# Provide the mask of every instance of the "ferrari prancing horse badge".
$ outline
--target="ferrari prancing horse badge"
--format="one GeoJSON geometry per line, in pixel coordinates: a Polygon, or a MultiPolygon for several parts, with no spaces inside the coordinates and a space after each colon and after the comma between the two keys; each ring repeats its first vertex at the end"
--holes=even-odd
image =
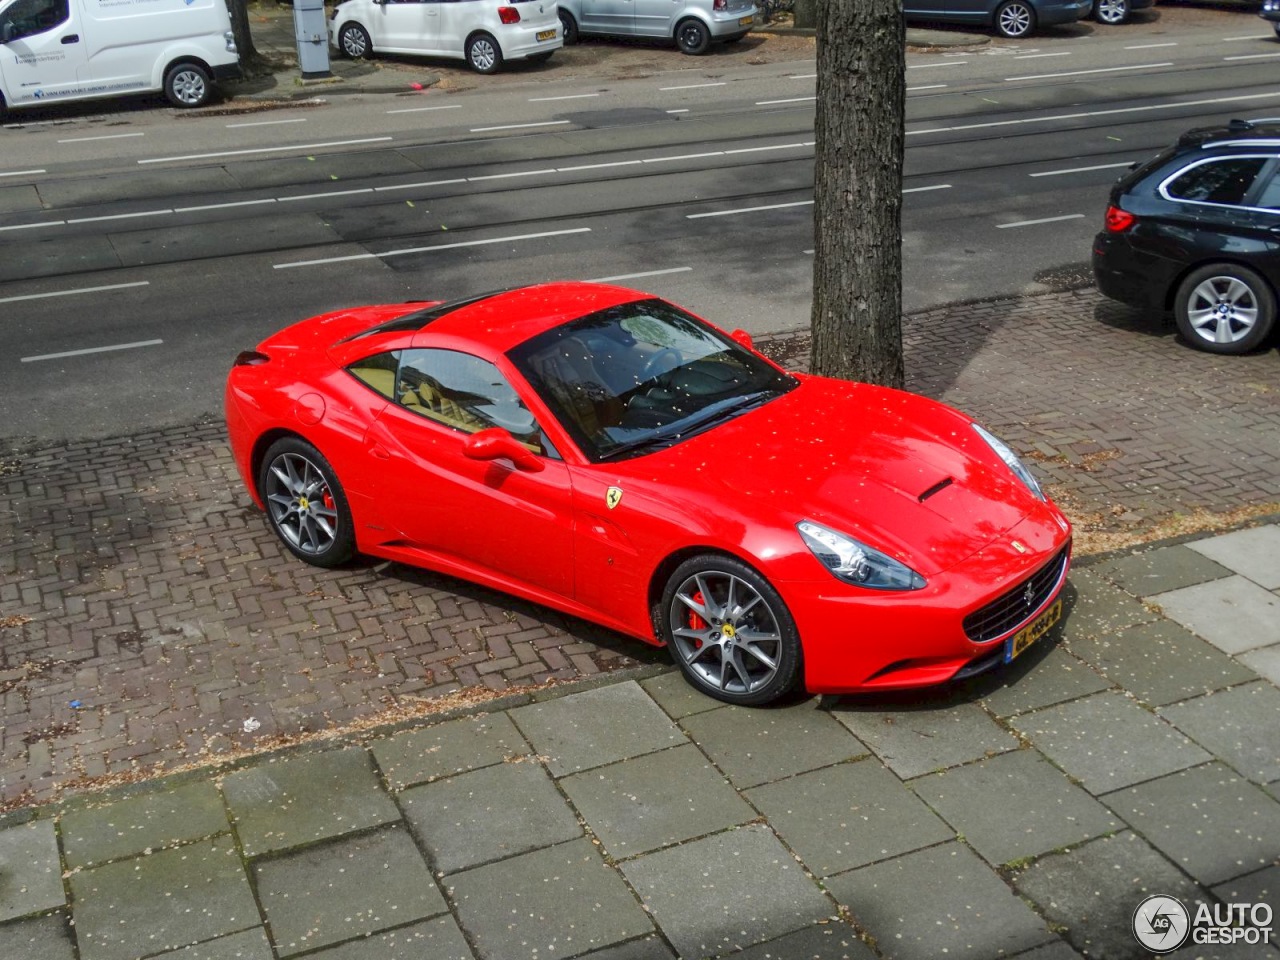
{"type": "Polygon", "coordinates": [[[607,489],[605,500],[608,507],[611,510],[616,507],[622,498],[623,492],[619,487],[612,486],[607,489]]]}

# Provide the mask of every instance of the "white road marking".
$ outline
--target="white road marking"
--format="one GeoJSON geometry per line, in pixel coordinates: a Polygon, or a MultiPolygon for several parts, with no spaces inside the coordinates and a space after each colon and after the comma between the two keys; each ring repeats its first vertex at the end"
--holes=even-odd
{"type": "Polygon", "coordinates": [[[1128,46],[1124,47],[1125,50],[1135,50],[1177,46],[1177,42],[1165,42],[1161,43],[1144,44],[1128,46]]]}
{"type": "Polygon", "coordinates": [[[1265,37],[1258,34],[1253,34],[1253,35],[1222,38],[1221,42],[1231,42],[1253,40],[1259,40],[1266,39],[1265,37]]]}
{"type": "Polygon", "coordinates": [[[1000,224],[996,225],[998,229],[1014,228],[1049,223],[1085,218],[1085,214],[1068,215],[1000,224]]]}
{"type": "Polygon", "coordinates": [[[8,303],[49,298],[93,293],[140,287],[149,285],[149,281],[140,281],[117,284],[55,291],[45,293],[14,296],[0,299],[0,303],[8,303]]]}
{"type": "Polygon", "coordinates": [[[552,174],[557,171],[553,168],[547,169],[520,171],[489,175],[484,175],[467,178],[469,182],[475,182],[498,179],[539,175],[552,174]]]}
{"type": "Polygon", "coordinates": [[[907,93],[925,90],[946,88],[948,84],[931,84],[929,85],[924,85],[912,87],[905,87],[907,93]]]}
{"type": "Polygon", "coordinates": [[[274,198],[264,198],[262,199],[230,202],[175,208],[174,213],[194,212],[207,210],[222,209],[274,203],[278,201],[274,198]]]}
{"type": "Polygon", "coordinates": [[[585,94],[570,95],[536,98],[530,98],[528,102],[546,102],[598,97],[601,93],[589,93],[585,94]]]}
{"type": "Polygon", "coordinates": [[[63,139],[58,140],[57,143],[63,144],[117,139],[143,137],[145,134],[140,132],[122,134],[63,139]]]}
{"type": "Polygon", "coordinates": [[[1261,59],[1268,59],[1280,57],[1280,53],[1267,53],[1265,54],[1241,55],[1223,57],[1224,61],[1237,61],[1261,59]]]}
{"type": "Polygon", "coordinates": [[[665,112],[671,114],[681,114],[690,112],[688,108],[681,109],[670,109],[665,112]]]}
{"type": "Polygon", "coordinates": [[[445,180],[393,185],[374,188],[374,192],[380,192],[409,189],[414,189],[445,185],[457,184],[466,182],[466,178],[454,178],[445,180]]]}
{"type": "Polygon", "coordinates": [[[1098,111],[1088,111],[1029,118],[930,128],[906,131],[906,136],[947,132],[957,132],[1023,124],[1050,122],[1120,114],[1240,102],[1264,99],[1280,99],[1280,91],[1260,94],[1216,98],[1134,107],[1116,108],[1098,111]]]}
{"type": "Polygon", "coordinates": [[[160,163],[217,158],[230,156],[247,155],[287,151],[302,151],[322,148],[355,145],[390,141],[394,138],[388,136],[287,146],[271,147],[215,152],[203,154],[137,160],[138,164],[160,163]]]}
{"type": "Polygon", "coordinates": [[[803,143],[798,142],[792,143],[768,146],[745,148],[739,148],[723,151],[723,155],[727,156],[731,155],[778,150],[801,148],[807,145],[803,143]]]}
{"type": "Polygon", "coordinates": [[[637,279],[693,271],[691,265],[673,268],[656,270],[597,278],[585,282],[593,283],[607,283],[625,280],[637,279]]]}
{"type": "Polygon", "coordinates": [[[936,185],[908,188],[901,189],[903,194],[917,192],[923,192],[953,188],[951,184],[940,184],[936,185]]]}
{"type": "Polygon", "coordinates": [[[1123,162],[1086,166],[1082,167],[1032,173],[1028,175],[1034,178],[1051,176],[1064,175],[1082,172],[1128,167],[1132,166],[1133,161],[1127,161],[1123,162]]]}
{"type": "Polygon", "coordinates": [[[561,168],[557,168],[557,172],[576,172],[585,170],[589,170],[641,164],[642,160],[628,160],[626,161],[619,161],[580,165],[561,168]]]}
{"type": "Polygon", "coordinates": [[[755,103],[755,105],[770,105],[794,103],[812,101],[816,101],[816,95],[812,97],[804,97],[784,99],[761,101],[755,103]]]}
{"type": "Polygon", "coordinates": [[[94,348],[90,348],[21,358],[19,362],[26,363],[82,356],[94,354],[154,346],[162,344],[164,340],[158,339],[134,342],[94,348]]]}
{"type": "Polygon", "coordinates": [[[694,219],[725,216],[796,207],[813,205],[813,200],[783,203],[730,210],[710,212],[686,215],[686,219],[694,219]]]}
{"type": "Polygon", "coordinates": [[[726,82],[709,82],[707,83],[702,83],[659,88],[659,92],[666,92],[680,90],[722,86],[726,85],[726,82]]]}
{"type": "Polygon", "coordinates": [[[518,129],[544,127],[556,125],[567,125],[572,122],[568,120],[561,120],[557,121],[534,122],[530,123],[511,124],[477,128],[473,128],[469,131],[474,133],[500,131],[514,129],[518,129]]]}
{"type": "Polygon", "coordinates": [[[452,104],[448,105],[440,105],[409,108],[403,108],[385,111],[388,115],[418,112],[422,112],[461,108],[462,104],[452,104]]]}
{"type": "Polygon", "coordinates": [[[372,188],[356,188],[356,189],[322,192],[310,194],[289,196],[277,198],[279,202],[283,202],[320,199],[327,199],[340,196],[365,194],[374,192],[372,188]]]}
{"type": "Polygon", "coordinates": [[[1029,80],[1049,79],[1142,69],[1153,69],[1173,66],[1172,61],[1159,63],[1132,65],[1049,74],[1020,76],[1003,78],[1005,82],[1029,80]]]}
{"type": "Polygon", "coordinates": [[[370,259],[378,259],[451,249],[488,245],[526,240],[561,236],[591,232],[591,228],[582,227],[570,229],[459,242],[389,251],[378,253],[368,253],[337,257],[277,264],[272,265],[274,269],[282,269],[370,259]]]}
{"type": "Polygon", "coordinates": [[[666,157],[646,158],[642,160],[643,163],[666,162],[714,157],[723,155],[722,151],[709,152],[704,153],[666,157]]]}
{"type": "Polygon", "coordinates": [[[16,171],[0,172],[0,177],[7,177],[31,175],[42,174],[47,173],[46,169],[36,169],[16,171]]]}
{"type": "Polygon", "coordinates": [[[66,220],[66,224],[87,223],[114,220],[130,219],[150,216],[169,215],[175,212],[171,209],[160,209],[156,210],[122,214],[70,219],[66,220]]]}
{"type": "Polygon", "coordinates": [[[815,72],[815,74],[801,75],[793,75],[789,76],[789,79],[797,80],[802,79],[816,79],[817,75],[815,72]]]}
{"type": "Polygon", "coordinates": [[[1027,54],[1014,56],[1013,59],[1017,60],[1042,58],[1049,57],[1055,57],[1071,55],[1070,51],[1046,53],[1027,54]]]}
{"type": "Polygon", "coordinates": [[[948,67],[964,65],[970,61],[949,61],[924,64],[911,64],[907,65],[906,69],[921,69],[941,67],[948,67]]]}
{"type": "Polygon", "coordinates": [[[48,226],[65,225],[66,221],[62,220],[54,220],[45,222],[14,225],[0,227],[0,231],[11,231],[29,229],[48,226]]]}
{"type": "Polygon", "coordinates": [[[279,125],[306,122],[306,118],[294,118],[286,119],[226,124],[227,129],[274,125],[279,125]]]}

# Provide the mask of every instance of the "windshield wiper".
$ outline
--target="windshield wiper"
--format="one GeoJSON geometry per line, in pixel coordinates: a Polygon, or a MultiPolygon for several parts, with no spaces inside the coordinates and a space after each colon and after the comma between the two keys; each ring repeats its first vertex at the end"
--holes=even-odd
{"type": "Polygon", "coordinates": [[[620,445],[603,454],[600,460],[612,460],[624,455],[642,450],[660,449],[671,445],[683,438],[701,432],[727,420],[752,407],[756,406],[777,395],[777,391],[771,388],[740,396],[707,409],[699,416],[677,422],[656,430],[647,436],[620,445]]]}

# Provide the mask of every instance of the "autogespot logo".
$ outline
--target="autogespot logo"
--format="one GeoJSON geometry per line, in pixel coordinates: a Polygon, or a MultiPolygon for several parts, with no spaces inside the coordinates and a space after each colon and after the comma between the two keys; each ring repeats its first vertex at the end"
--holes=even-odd
{"type": "Polygon", "coordinates": [[[1185,943],[1188,937],[1190,925],[1190,916],[1185,906],[1174,897],[1163,895],[1154,895],[1142,901],[1134,912],[1132,924],[1133,934],[1143,947],[1155,954],[1165,954],[1177,949],[1185,943]]]}

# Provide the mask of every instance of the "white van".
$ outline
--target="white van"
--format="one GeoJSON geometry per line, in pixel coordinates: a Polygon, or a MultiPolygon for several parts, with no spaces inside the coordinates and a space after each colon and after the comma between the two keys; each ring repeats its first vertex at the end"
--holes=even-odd
{"type": "Polygon", "coordinates": [[[176,107],[197,107],[209,101],[214,82],[239,77],[241,72],[225,0],[0,0],[0,109],[46,103],[162,90],[176,107]]]}

